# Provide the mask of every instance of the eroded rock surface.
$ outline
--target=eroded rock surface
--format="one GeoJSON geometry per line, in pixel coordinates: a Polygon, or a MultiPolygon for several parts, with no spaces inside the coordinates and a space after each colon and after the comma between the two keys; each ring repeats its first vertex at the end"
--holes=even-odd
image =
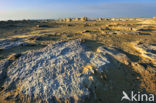
{"type": "Polygon", "coordinates": [[[5,61],[0,61],[0,82],[2,82],[2,81],[6,75],[5,76],[6,72],[5,74],[6,70],[7,65],[8,67],[9,61],[7,60],[3,60],[5,61]]]}
{"type": "Polygon", "coordinates": [[[7,85],[7,89],[5,89],[11,91],[14,84],[17,90],[18,87],[18,94],[21,94],[31,98],[39,98],[43,100],[47,100],[52,99],[53,95],[54,96],[58,98],[65,98],[76,97],[82,100],[87,96],[91,95],[90,94],[89,88],[91,81],[89,77],[90,75],[87,73],[83,73],[83,69],[87,64],[91,64],[98,68],[96,70],[102,72],[102,67],[103,69],[105,65],[111,64],[110,63],[106,57],[102,56],[101,52],[96,54],[90,51],[87,51],[85,47],[79,41],[75,40],[75,41],[64,42],[60,42],[53,45],[50,45],[43,49],[35,52],[31,52],[27,54],[22,56],[11,65],[8,69],[8,75],[7,82],[4,84],[7,85]],[[84,85],[84,83],[86,84],[88,85],[84,85]]]}
{"type": "Polygon", "coordinates": [[[21,41],[17,41],[5,40],[0,40],[0,48],[1,50],[5,49],[9,49],[15,47],[23,45],[24,47],[24,45],[28,45],[29,44],[21,41]]]}
{"type": "MultiPolygon", "coordinates": [[[[43,49],[32,52],[28,52],[27,54],[21,55],[11,63],[9,67],[6,68],[7,60],[0,64],[1,69],[0,70],[0,77],[3,78],[5,73],[5,79],[3,85],[4,89],[3,90],[3,98],[7,100],[22,100],[28,102],[35,102],[33,103],[42,102],[54,103],[59,101],[64,102],[66,98],[70,103],[74,103],[76,101],[84,103],[83,102],[91,97],[90,101],[94,100],[99,101],[105,101],[106,97],[101,94],[105,93],[109,97],[116,95],[124,89],[129,90],[135,87],[137,90],[139,83],[136,79],[137,75],[130,66],[131,64],[127,56],[122,50],[122,53],[119,49],[102,46],[97,48],[96,52],[91,51],[83,44],[77,40],[73,40],[66,42],[58,42],[52,45],[52,43],[43,49]],[[112,91],[111,94],[107,91],[112,91]],[[133,83],[134,85],[130,85],[133,83]]],[[[106,100],[110,102],[115,101],[120,99],[120,94],[113,100],[106,100]]],[[[148,49],[156,50],[153,44],[152,46],[148,46],[148,49]]],[[[136,51],[139,47],[141,48],[140,44],[136,51]]]]}

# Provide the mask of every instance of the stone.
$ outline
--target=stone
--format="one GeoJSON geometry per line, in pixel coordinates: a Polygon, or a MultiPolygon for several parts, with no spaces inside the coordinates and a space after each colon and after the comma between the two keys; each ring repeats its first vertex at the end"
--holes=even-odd
{"type": "Polygon", "coordinates": [[[83,17],[79,19],[82,21],[88,21],[88,18],[87,17],[83,17]]]}
{"type": "Polygon", "coordinates": [[[73,20],[70,18],[65,18],[65,20],[63,21],[67,22],[71,22],[73,20]]]}
{"type": "Polygon", "coordinates": [[[8,77],[5,84],[7,86],[5,90],[12,90],[11,88],[15,86],[16,87],[15,92],[18,87],[17,93],[21,95],[21,94],[32,99],[40,98],[44,101],[48,100],[54,96],[61,99],[63,98],[67,98],[68,99],[74,96],[75,96],[80,99],[78,100],[83,100],[88,97],[90,93],[89,89],[92,83],[93,79],[94,78],[90,77],[90,73],[83,73],[83,69],[86,65],[90,64],[94,66],[98,72],[102,72],[104,65],[108,64],[109,65],[110,63],[106,57],[101,57],[103,53],[95,53],[91,51],[87,51],[86,46],[82,45],[79,40],[71,40],[73,41],[65,42],[59,42],[55,44],[51,45],[49,45],[45,48],[34,52],[30,52],[22,56],[11,64],[8,68],[8,77]],[[85,84],[87,83],[88,85],[85,84]]]}
{"type": "Polygon", "coordinates": [[[0,49],[3,50],[8,49],[19,46],[24,46],[29,44],[21,41],[17,41],[7,40],[0,40],[0,49]]]}
{"type": "Polygon", "coordinates": [[[49,27],[49,25],[37,25],[35,26],[39,28],[44,27],[49,27]]]}
{"type": "Polygon", "coordinates": [[[1,83],[4,79],[6,76],[7,71],[6,73],[7,66],[8,66],[10,61],[6,60],[2,60],[4,61],[0,61],[0,85],[1,83]]]}
{"type": "Polygon", "coordinates": [[[74,18],[73,21],[79,21],[81,19],[79,18],[74,18]]]}

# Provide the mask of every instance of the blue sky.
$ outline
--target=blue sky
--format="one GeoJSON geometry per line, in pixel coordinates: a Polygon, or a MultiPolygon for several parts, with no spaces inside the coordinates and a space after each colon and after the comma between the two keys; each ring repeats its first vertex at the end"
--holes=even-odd
{"type": "Polygon", "coordinates": [[[55,18],[74,17],[79,17],[86,16],[91,18],[100,17],[113,17],[118,18],[123,17],[127,18],[128,17],[151,17],[156,16],[156,0],[0,0],[0,20],[17,19],[51,19],[55,18]]]}

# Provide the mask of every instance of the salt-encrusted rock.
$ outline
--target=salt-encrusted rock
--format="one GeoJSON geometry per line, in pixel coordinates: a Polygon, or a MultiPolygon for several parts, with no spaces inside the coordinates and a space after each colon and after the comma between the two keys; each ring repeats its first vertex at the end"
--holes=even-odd
{"type": "Polygon", "coordinates": [[[3,81],[6,76],[7,70],[6,71],[8,64],[9,66],[9,62],[11,61],[5,60],[1,61],[0,62],[0,83],[3,81]]]}
{"type": "Polygon", "coordinates": [[[146,56],[156,60],[156,44],[152,44],[150,45],[146,44],[146,45],[141,44],[137,44],[136,46],[135,44],[135,48],[138,50],[140,50],[141,54],[145,56],[146,58],[146,56]]]}
{"type": "MultiPolygon", "coordinates": [[[[66,42],[59,42],[54,44],[49,45],[43,49],[27,53],[14,60],[14,61],[7,69],[7,77],[5,80],[3,87],[4,87],[3,92],[3,96],[6,100],[11,97],[12,100],[21,100],[30,102],[34,103],[43,102],[52,103],[63,102],[67,101],[70,103],[75,103],[72,101],[78,101],[78,103],[83,103],[87,97],[88,99],[99,100],[97,93],[102,93],[116,88],[116,85],[123,86],[123,84],[128,83],[131,78],[126,78],[127,74],[124,74],[130,72],[127,66],[130,64],[128,59],[126,55],[118,49],[111,47],[113,48],[103,46],[99,47],[96,52],[89,51],[89,48],[88,48],[78,40],[73,40],[66,42]],[[120,84],[120,82],[116,82],[116,80],[120,80],[122,78],[124,82],[120,84]]],[[[150,47],[154,49],[156,48],[150,47]]]]}
{"type": "Polygon", "coordinates": [[[24,45],[22,46],[29,44],[21,41],[17,41],[5,40],[0,40],[0,48],[1,50],[13,48],[14,47],[24,45]]]}
{"type": "Polygon", "coordinates": [[[83,100],[90,95],[90,92],[88,88],[90,88],[91,82],[92,81],[89,77],[88,73],[82,73],[84,67],[88,64],[93,64],[96,68],[97,66],[97,71],[102,71],[102,67],[104,67],[104,65],[109,64],[109,62],[106,57],[102,57],[101,52],[96,54],[90,51],[86,51],[85,46],[82,45],[79,41],[75,40],[75,41],[64,42],[60,42],[53,45],[50,45],[43,49],[35,52],[29,52],[28,54],[24,55],[23,55],[13,63],[12,64],[8,69],[8,76],[7,80],[5,84],[7,87],[6,91],[7,90],[12,90],[11,88],[15,86],[17,90],[18,94],[21,94],[32,99],[40,98],[41,100],[52,101],[51,98],[54,96],[61,99],[62,98],[67,98],[76,97],[80,99],[78,100],[83,100]]]}

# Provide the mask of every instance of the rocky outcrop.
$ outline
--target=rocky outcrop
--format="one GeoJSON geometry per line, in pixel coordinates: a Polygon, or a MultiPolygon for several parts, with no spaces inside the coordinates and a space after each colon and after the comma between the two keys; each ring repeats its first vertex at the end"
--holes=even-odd
{"type": "MultiPolygon", "coordinates": [[[[9,64],[9,61],[5,60],[4,61],[0,61],[0,82],[4,81],[2,80],[7,76],[5,74],[7,65],[9,64]]],[[[2,83],[0,83],[0,84],[1,84],[2,83]]]]}
{"type": "Polygon", "coordinates": [[[140,43],[131,43],[132,47],[137,51],[139,52],[140,57],[145,58],[143,59],[148,59],[152,61],[154,61],[152,62],[156,65],[155,61],[156,63],[156,44],[150,44],[152,45],[146,44],[147,45],[140,43]]]}
{"type": "Polygon", "coordinates": [[[141,24],[146,25],[151,25],[156,24],[156,23],[155,19],[147,19],[140,21],[141,24]]]}
{"type": "Polygon", "coordinates": [[[152,18],[156,20],[156,16],[154,17],[152,18]]]}
{"type": "Polygon", "coordinates": [[[88,21],[88,18],[87,17],[83,17],[79,19],[82,21],[88,21]]]}
{"type": "Polygon", "coordinates": [[[7,40],[0,40],[0,50],[8,49],[19,46],[24,46],[29,44],[21,41],[7,40]]]}
{"type": "Polygon", "coordinates": [[[65,18],[64,21],[67,22],[71,22],[72,19],[70,18],[65,18]]]}
{"type": "Polygon", "coordinates": [[[94,53],[90,51],[87,51],[85,46],[83,46],[80,42],[75,40],[76,41],[64,42],[60,42],[53,45],[50,45],[42,50],[37,51],[35,52],[31,52],[25,55],[20,57],[19,59],[12,63],[12,64],[8,69],[8,75],[7,82],[4,84],[8,87],[6,87],[6,91],[11,91],[14,86],[17,88],[13,89],[18,92],[17,95],[24,95],[25,97],[29,97],[32,99],[31,100],[39,98],[43,101],[48,101],[48,102],[52,101],[52,97],[56,97],[60,99],[65,98],[79,98],[78,101],[82,101],[90,95],[90,93],[89,89],[91,85],[92,80],[88,77],[90,73],[83,73],[83,70],[86,65],[92,65],[96,67],[96,71],[102,72],[105,66],[106,65],[110,64],[110,63],[106,57],[102,56],[104,54],[98,53],[94,53]]]}
{"type": "MultiPolygon", "coordinates": [[[[129,60],[125,54],[119,50],[114,48],[109,48],[104,46],[98,47],[96,52],[91,51],[83,44],[77,40],[72,40],[67,42],[58,42],[52,45],[52,43],[43,49],[32,52],[22,55],[13,62],[8,68],[7,66],[7,72],[5,72],[6,77],[7,77],[4,83],[3,98],[6,99],[24,101],[36,103],[41,102],[55,103],[68,101],[70,103],[78,102],[82,103],[87,100],[88,101],[101,101],[103,102],[107,99],[105,98],[118,95],[112,100],[107,100],[108,102],[115,101],[120,101],[120,95],[116,94],[120,92],[124,89],[129,90],[133,89],[135,87],[137,90],[138,81],[136,80],[134,81],[136,74],[130,70],[128,65],[130,65],[129,60]],[[130,85],[133,83],[134,85],[130,85]],[[109,93],[111,90],[111,94],[109,93]]],[[[5,65],[1,65],[2,68],[5,65]]]]}
{"type": "Polygon", "coordinates": [[[45,27],[49,27],[49,25],[36,25],[37,28],[45,27]]]}
{"type": "Polygon", "coordinates": [[[79,21],[81,19],[79,18],[74,18],[73,21],[79,21]]]}

